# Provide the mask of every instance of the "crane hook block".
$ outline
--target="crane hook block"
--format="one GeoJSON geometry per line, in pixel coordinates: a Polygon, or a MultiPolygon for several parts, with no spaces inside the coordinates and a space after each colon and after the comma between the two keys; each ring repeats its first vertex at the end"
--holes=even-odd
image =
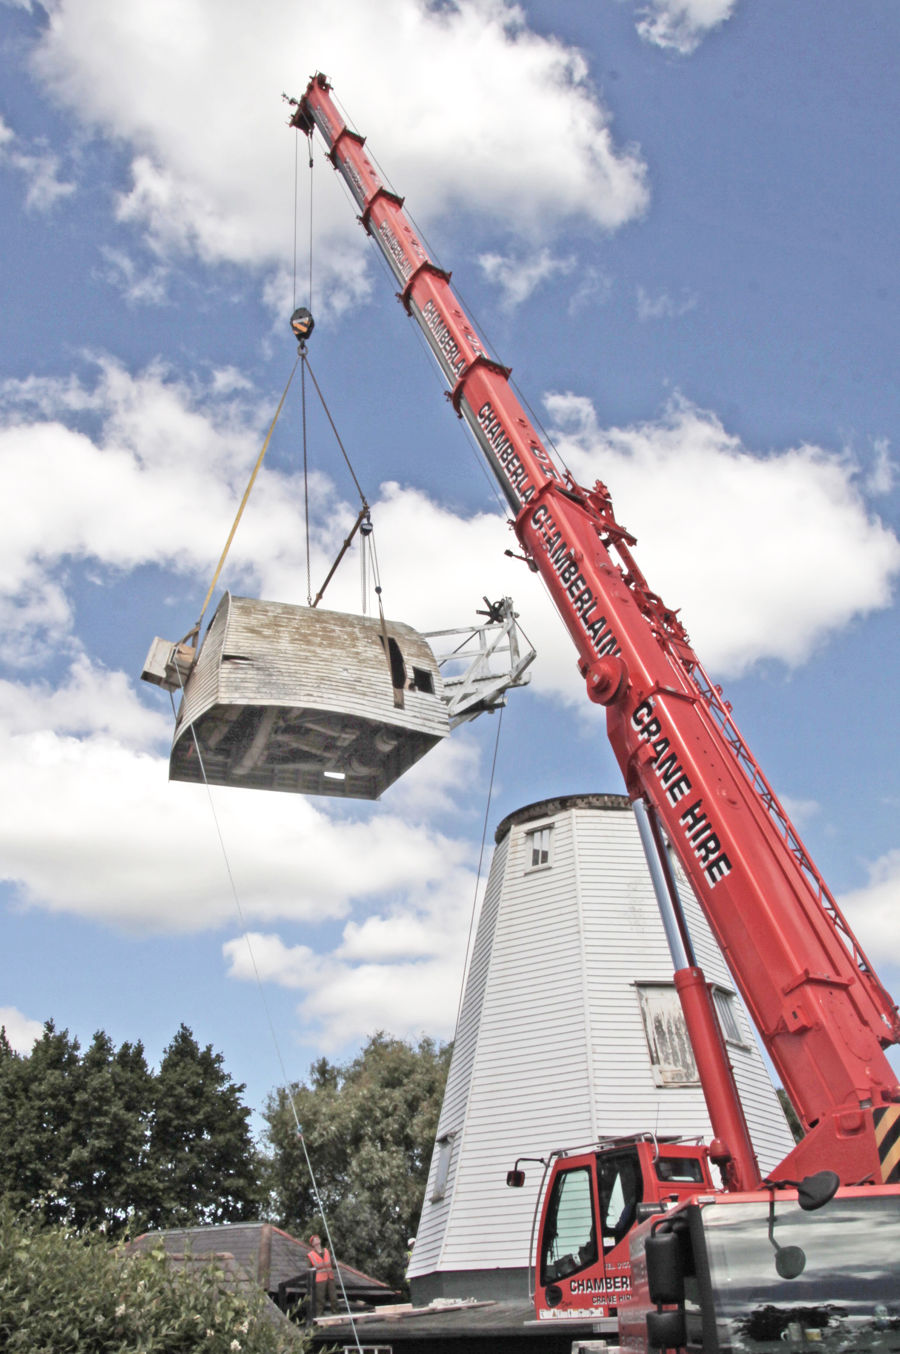
{"type": "Polygon", "coordinates": [[[305,307],[298,307],[292,314],[290,322],[292,331],[301,344],[311,335],[314,327],[314,320],[310,311],[305,307]]]}

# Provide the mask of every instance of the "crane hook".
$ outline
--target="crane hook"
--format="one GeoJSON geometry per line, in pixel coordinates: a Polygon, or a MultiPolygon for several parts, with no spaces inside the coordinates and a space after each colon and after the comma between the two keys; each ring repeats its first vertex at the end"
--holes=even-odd
{"type": "Polygon", "coordinates": [[[314,326],[314,320],[308,308],[299,306],[293,313],[290,320],[291,330],[299,341],[299,351],[303,352],[305,348],[305,341],[312,333],[314,326]]]}

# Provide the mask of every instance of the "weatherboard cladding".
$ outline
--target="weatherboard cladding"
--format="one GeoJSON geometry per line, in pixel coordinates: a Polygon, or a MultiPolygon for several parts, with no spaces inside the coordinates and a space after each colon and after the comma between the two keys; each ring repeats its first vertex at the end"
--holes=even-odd
{"type": "Polygon", "coordinates": [[[197,735],[210,783],[374,798],[450,730],[439,668],[426,640],[412,628],[399,622],[226,595],[221,599],[187,683],[176,725],[170,768],[172,779],[201,780],[193,734],[197,735]],[[384,644],[385,633],[402,661],[402,698],[398,703],[384,644]],[[321,779],[325,769],[345,771],[346,783],[321,779]]]}
{"type": "MultiPolygon", "coordinates": [[[[659,1087],[655,1082],[641,1013],[638,983],[671,983],[671,963],[633,816],[624,796],[573,796],[530,806],[504,820],[501,826],[476,937],[438,1135],[455,1134],[445,1197],[433,1203],[434,1159],[410,1273],[413,1279],[438,1272],[525,1267],[542,1167],[527,1164],[524,1189],[507,1189],[504,1176],[518,1156],[544,1156],[549,1149],[586,1143],[601,1135],[648,1131],[709,1138],[711,1130],[699,1085],[659,1087]],[[551,863],[531,869],[528,832],[551,824],[551,863]]],[[[728,1046],[762,1168],[767,1171],[790,1149],[791,1138],[740,1002],[735,1009],[745,1044],[728,1046]]],[[[699,960],[711,981],[733,994],[735,986],[687,884],[682,891],[699,960]]]]}
{"type": "Polygon", "coordinates": [[[438,1144],[447,1135],[454,1135],[446,1189],[441,1199],[432,1201],[439,1154],[437,1146],[431,1162],[425,1205],[417,1234],[412,1267],[418,1269],[425,1264],[429,1273],[437,1266],[455,1192],[456,1175],[473,1067],[477,1049],[484,997],[489,975],[491,954],[500,898],[506,847],[505,842],[497,848],[481,908],[449,1074],[436,1136],[438,1144]]]}

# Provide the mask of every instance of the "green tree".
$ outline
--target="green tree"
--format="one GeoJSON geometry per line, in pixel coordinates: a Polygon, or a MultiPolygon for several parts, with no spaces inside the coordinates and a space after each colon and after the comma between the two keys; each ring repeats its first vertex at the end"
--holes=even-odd
{"type": "Polygon", "coordinates": [[[79,1228],[104,1224],[112,1234],[124,1230],[130,1223],[141,1224],[147,1212],[147,1147],[153,1079],[146,1062],[142,1045],[125,1043],[116,1051],[108,1036],[99,1030],[83,1056],[71,1104],[71,1115],[76,1131],[76,1141],[71,1150],[66,1169],[66,1191],[70,1221],[79,1228]]]}
{"type": "Polygon", "coordinates": [[[70,1037],[68,1031],[57,1031],[53,1022],[48,1021],[29,1055],[18,1055],[11,1049],[4,1035],[0,1056],[0,1098],[4,1106],[0,1129],[0,1163],[4,1193],[16,1207],[38,1206],[47,1221],[62,1221],[68,1214],[67,1192],[72,1158],[79,1145],[77,1125],[72,1114],[73,1099],[78,1095],[83,1081],[78,1041],[70,1037]]]}
{"type": "Polygon", "coordinates": [[[798,1115],[784,1088],[778,1087],[777,1092],[778,1098],[793,1136],[795,1142],[801,1141],[804,1136],[804,1131],[798,1115]]]}
{"type": "Polygon", "coordinates": [[[0,1029],[0,1194],[17,1210],[37,1210],[46,1222],[62,1222],[78,1230],[101,1225],[110,1233],[257,1217],[259,1208],[258,1159],[248,1130],[249,1110],[240,1102],[244,1086],[235,1085],[211,1045],[201,1050],[185,1025],[167,1048],[156,1075],[149,1070],[141,1043],[125,1043],[119,1048],[100,1030],[82,1056],[78,1042],[49,1021],[29,1054],[17,1055],[0,1029]]]}
{"type": "Polygon", "coordinates": [[[301,1236],[322,1228],[323,1223],[294,1122],[293,1101],[338,1259],[363,1269],[399,1288],[405,1281],[407,1239],[417,1228],[450,1058],[450,1048],[426,1038],[415,1045],[377,1033],[354,1060],[340,1066],[321,1059],[312,1066],[308,1084],[296,1083],[269,1096],[265,1113],[271,1152],[267,1168],[271,1205],[281,1225],[301,1236]]]}
{"type": "Polygon", "coordinates": [[[147,1254],[132,1254],[95,1233],[76,1236],[69,1230],[17,1217],[8,1206],[0,1202],[0,1348],[8,1354],[109,1354],[114,1350],[144,1354],[258,1354],[301,1354],[309,1345],[300,1332],[278,1316],[261,1291],[247,1287],[237,1291],[217,1262],[176,1267],[161,1249],[147,1254]]]}
{"type": "Polygon", "coordinates": [[[147,1211],[149,1225],[160,1227],[247,1220],[258,1216],[261,1198],[258,1177],[259,1162],[249,1128],[250,1111],[240,1101],[244,1086],[235,1084],[225,1070],[222,1056],[209,1045],[201,1050],[190,1030],[184,1024],[166,1049],[154,1081],[152,1119],[148,1146],[149,1178],[153,1192],[147,1211]]]}

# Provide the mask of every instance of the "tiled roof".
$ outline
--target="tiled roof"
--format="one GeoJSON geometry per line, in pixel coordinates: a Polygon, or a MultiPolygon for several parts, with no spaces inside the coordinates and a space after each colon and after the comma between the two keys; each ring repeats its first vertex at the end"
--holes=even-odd
{"type": "MultiPolygon", "coordinates": [[[[267,1292],[277,1292],[280,1284],[292,1279],[309,1268],[309,1246],[270,1223],[234,1223],[145,1233],[132,1243],[135,1248],[148,1249],[160,1238],[168,1253],[197,1255],[228,1254],[267,1292]]],[[[360,1296],[370,1292],[373,1296],[391,1292],[386,1284],[343,1262],[338,1267],[345,1287],[360,1296]]]]}

